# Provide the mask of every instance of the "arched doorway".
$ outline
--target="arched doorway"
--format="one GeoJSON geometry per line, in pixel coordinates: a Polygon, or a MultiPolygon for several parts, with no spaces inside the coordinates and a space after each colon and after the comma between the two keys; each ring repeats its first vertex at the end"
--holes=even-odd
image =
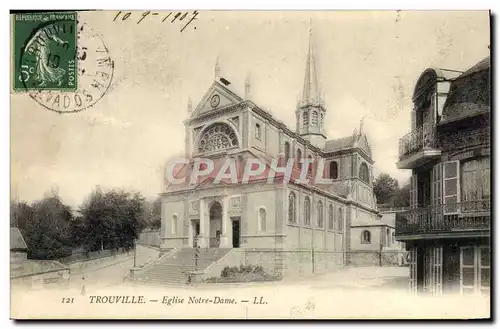
{"type": "Polygon", "coordinates": [[[220,238],[222,231],[222,206],[219,202],[215,201],[210,207],[209,215],[210,225],[209,224],[210,230],[210,235],[209,247],[220,247],[220,238]]]}

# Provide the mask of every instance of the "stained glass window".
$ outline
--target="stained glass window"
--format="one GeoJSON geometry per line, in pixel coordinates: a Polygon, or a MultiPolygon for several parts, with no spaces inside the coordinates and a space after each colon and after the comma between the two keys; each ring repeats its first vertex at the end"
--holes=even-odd
{"type": "Polygon", "coordinates": [[[219,150],[237,146],[238,144],[237,136],[231,127],[224,123],[216,123],[206,130],[200,140],[198,148],[198,152],[213,152],[219,150]]]}

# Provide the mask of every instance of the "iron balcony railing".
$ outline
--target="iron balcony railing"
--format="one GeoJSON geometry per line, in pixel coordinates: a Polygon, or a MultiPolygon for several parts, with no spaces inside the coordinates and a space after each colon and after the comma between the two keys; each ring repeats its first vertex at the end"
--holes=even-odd
{"type": "Polygon", "coordinates": [[[422,126],[418,127],[407,134],[399,140],[399,160],[406,157],[425,148],[437,148],[436,127],[434,124],[423,124],[422,126]]]}
{"type": "Polygon", "coordinates": [[[424,207],[410,210],[411,211],[401,212],[396,214],[396,236],[401,235],[406,235],[430,233],[436,233],[458,231],[489,230],[491,218],[490,206],[491,200],[466,201],[461,203],[442,204],[424,207]]]}

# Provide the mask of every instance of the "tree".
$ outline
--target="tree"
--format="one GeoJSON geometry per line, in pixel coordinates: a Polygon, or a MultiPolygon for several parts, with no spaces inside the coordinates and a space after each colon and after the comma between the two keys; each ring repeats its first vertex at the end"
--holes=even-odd
{"type": "Polygon", "coordinates": [[[26,205],[22,205],[23,213],[29,216],[28,220],[24,219],[18,218],[18,224],[28,247],[28,258],[45,260],[46,259],[56,259],[70,255],[72,250],[70,223],[73,217],[71,209],[68,205],[64,204],[56,194],[46,195],[42,200],[36,201],[32,204],[30,213],[26,205]]]}
{"type": "Polygon", "coordinates": [[[148,228],[157,229],[161,228],[161,198],[159,197],[152,202],[147,201],[145,207],[146,212],[145,217],[146,224],[148,228]]]}
{"type": "Polygon", "coordinates": [[[144,214],[145,198],[139,193],[132,193],[121,190],[112,190],[105,193],[99,188],[96,188],[82,205],[80,211],[84,227],[88,234],[85,238],[83,245],[89,251],[119,248],[124,248],[129,249],[134,245],[134,241],[143,227],[145,227],[144,214]]]}
{"type": "Polygon", "coordinates": [[[410,185],[408,184],[404,184],[399,190],[395,192],[391,199],[391,207],[397,208],[400,207],[409,207],[410,205],[410,185]]]}
{"type": "Polygon", "coordinates": [[[387,173],[381,173],[376,179],[374,183],[374,188],[373,190],[377,198],[377,202],[383,204],[391,202],[391,200],[395,193],[399,191],[399,184],[397,180],[393,178],[387,173]]]}

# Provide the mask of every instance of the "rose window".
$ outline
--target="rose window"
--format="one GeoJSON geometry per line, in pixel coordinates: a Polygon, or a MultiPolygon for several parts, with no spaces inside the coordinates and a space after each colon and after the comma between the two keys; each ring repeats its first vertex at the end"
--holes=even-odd
{"type": "Polygon", "coordinates": [[[231,127],[223,123],[219,123],[212,126],[204,132],[199,144],[198,149],[199,152],[211,152],[232,147],[237,146],[238,142],[236,135],[231,127]]]}

